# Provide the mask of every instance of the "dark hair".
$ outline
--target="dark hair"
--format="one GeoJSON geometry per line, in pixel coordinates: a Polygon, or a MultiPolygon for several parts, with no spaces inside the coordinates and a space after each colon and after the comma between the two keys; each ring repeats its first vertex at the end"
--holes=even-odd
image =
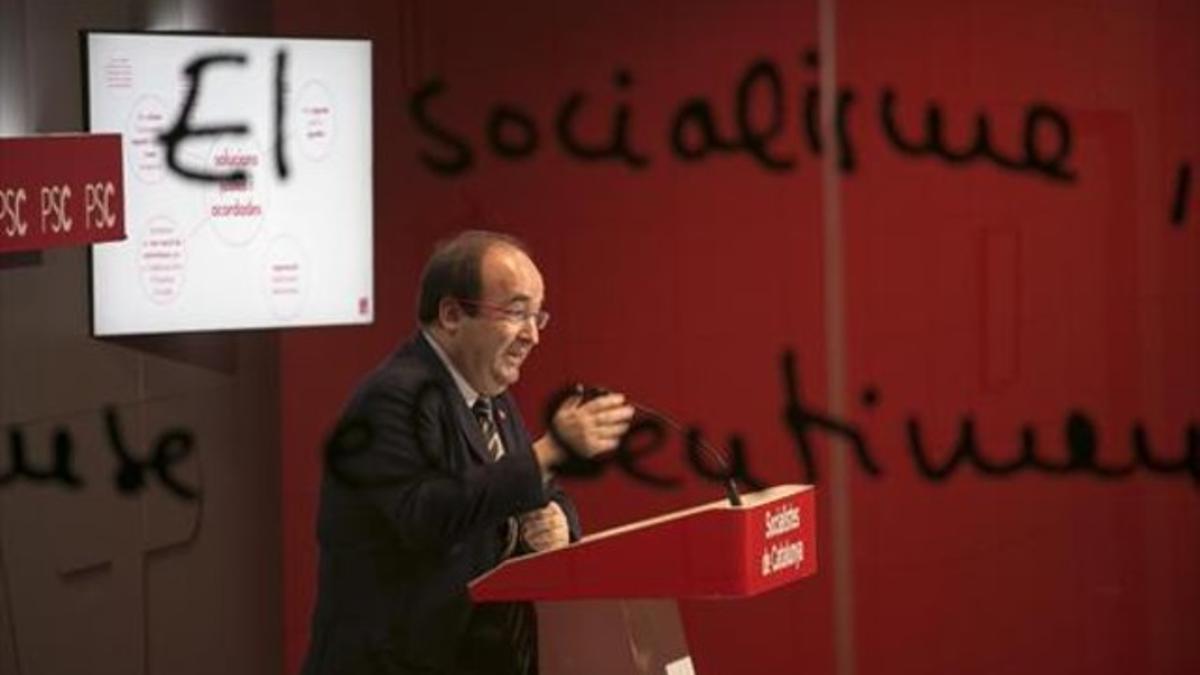
{"type": "MultiPolygon", "coordinates": [[[[519,240],[507,234],[482,230],[468,230],[459,234],[452,239],[440,241],[426,263],[421,276],[417,313],[420,324],[427,325],[434,323],[438,316],[441,299],[448,297],[469,301],[479,301],[482,294],[482,261],[489,249],[496,245],[506,245],[529,255],[527,247],[519,240]]],[[[478,309],[471,305],[464,305],[464,311],[473,316],[478,309]]]]}

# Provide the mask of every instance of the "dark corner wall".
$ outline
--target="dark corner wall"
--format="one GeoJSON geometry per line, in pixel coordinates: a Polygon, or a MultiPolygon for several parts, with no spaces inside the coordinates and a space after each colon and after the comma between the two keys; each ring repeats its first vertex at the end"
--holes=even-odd
{"type": "MultiPolygon", "coordinates": [[[[273,26],[281,34],[361,35],[374,40],[377,324],[367,329],[293,331],[280,336],[285,656],[289,673],[304,653],[315,575],[313,526],[322,441],[353,382],[413,330],[413,299],[420,265],[435,241],[466,225],[501,223],[530,243],[545,274],[553,319],[516,390],[529,420],[539,421],[550,394],[575,378],[622,390],[641,402],[668,410],[718,444],[740,436],[751,474],[764,484],[816,481],[820,491],[819,575],[779,593],[748,601],[689,603],[683,613],[699,672],[928,673],[1191,673],[1200,669],[1193,633],[1200,617],[1200,212],[1192,177],[1200,157],[1200,9],[1189,1],[1013,2],[951,1],[505,3],[350,0],[276,3],[273,26]]],[[[718,498],[720,489],[694,471],[679,437],[671,434],[639,466],[677,484],[656,489],[612,467],[598,480],[571,484],[589,531],[718,498]]]]}
{"type": "MultiPolygon", "coordinates": [[[[0,256],[0,638],[0,673],[16,675],[261,674],[281,671],[278,334],[197,334],[126,340],[97,340],[89,336],[88,253],[85,247],[0,256]],[[180,498],[149,470],[141,489],[121,490],[117,446],[139,461],[147,460],[157,438],[179,428],[193,434],[194,451],[171,472],[201,496],[193,501],[180,498]],[[19,445],[29,468],[47,469],[66,442],[80,488],[13,477],[19,445]]],[[[0,135],[20,135],[83,130],[78,30],[89,28],[205,30],[269,32],[270,9],[230,1],[158,2],[0,0],[0,135]]]]}

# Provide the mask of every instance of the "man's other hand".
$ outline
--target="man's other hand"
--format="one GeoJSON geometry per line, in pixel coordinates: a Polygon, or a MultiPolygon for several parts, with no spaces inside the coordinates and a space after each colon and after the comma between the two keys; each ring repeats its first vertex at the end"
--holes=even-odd
{"type": "Polygon", "coordinates": [[[625,397],[618,393],[608,393],[584,402],[577,396],[571,396],[560,406],[554,417],[554,424],[560,438],[577,453],[589,458],[615,449],[628,429],[634,414],[634,408],[625,403],[625,397]]]}
{"type": "Polygon", "coordinates": [[[524,513],[519,518],[521,539],[527,547],[535,551],[542,551],[554,549],[566,546],[569,542],[569,528],[567,519],[564,512],[557,502],[552,501],[544,508],[524,513]]]}
{"type": "Polygon", "coordinates": [[[624,395],[617,393],[608,393],[584,402],[579,395],[570,396],[563,402],[555,413],[552,423],[557,434],[547,433],[535,443],[533,448],[539,465],[546,476],[557,465],[568,458],[572,453],[587,458],[592,458],[617,448],[621,438],[628,430],[635,412],[633,406],[626,404],[624,395]],[[565,443],[571,448],[562,448],[565,443]]]}

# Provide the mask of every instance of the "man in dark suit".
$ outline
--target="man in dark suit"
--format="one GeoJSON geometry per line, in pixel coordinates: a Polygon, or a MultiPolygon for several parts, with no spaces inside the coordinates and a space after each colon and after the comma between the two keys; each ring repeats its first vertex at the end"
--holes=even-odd
{"type": "MultiPolygon", "coordinates": [[[[536,625],[532,607],[525,603],[474,605],[468,598],[466,583],[511,555],[563,546],[580,535],[576,510],[551,478],[551,470],[566,454],[551,434],[532,442],[508,389],[547,323],[543,279],[522,244],[506,235],[469,231],[438,247],[422,274],[418,313],[421,330],[367,377],[354,393],[329,444],[317,528],[321,549],[318,596],[305,675],[339,675],[418,673],[536,674],[536,625]]],[[[568,399],[553,416],[557,437],[588,456],[615,449],[634,412],[617,393],[588,400],[568,399]]]]}

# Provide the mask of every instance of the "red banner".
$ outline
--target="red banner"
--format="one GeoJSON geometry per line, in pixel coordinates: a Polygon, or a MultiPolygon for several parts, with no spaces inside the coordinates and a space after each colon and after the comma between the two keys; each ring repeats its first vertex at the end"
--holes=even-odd
{"type": "Polygon", "coordinates": [[[0,252],[35,250],[125,239],[121,142],[119,134],[70,134],[19,138],[0,138],[0,252]]]}

